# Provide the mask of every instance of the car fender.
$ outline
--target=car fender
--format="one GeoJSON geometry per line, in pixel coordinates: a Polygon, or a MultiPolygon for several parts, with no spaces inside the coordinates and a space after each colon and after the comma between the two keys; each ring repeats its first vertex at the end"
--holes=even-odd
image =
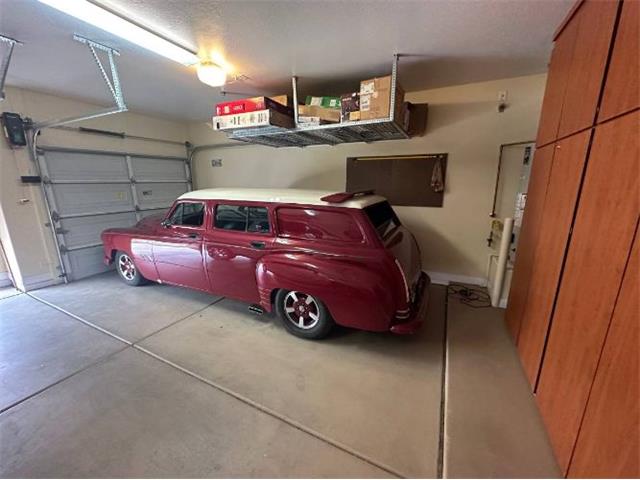
{"type": "Polygon", "coordinates": [[[116,251],[122,251],[128,254],[133,260],[142,275],[147,279],[153,281],[158,281],[158,275],[154,262],[152,248],[152,243],[150,239],[133,237],[128,234],[124,234],[105,231],[102,235],[105,263],[110,264],[114,261],[116,251]]]}
{"type": "Polygon", "coordinates": [[[324,302],[336,323],[344,326],[373,331],[388,331],[395,309],[394,289],[390,287],[390,276],[381,263],[377,264],[379,268],[373,268],[370,259],[365,263],[339,256],[315,253],[275,253],[264,256],[257,264],[257,283],[262,307],[268,311],[272,310],[272,295],[275,290],[281,289],[302,291],[316,297],[324,302]]]}

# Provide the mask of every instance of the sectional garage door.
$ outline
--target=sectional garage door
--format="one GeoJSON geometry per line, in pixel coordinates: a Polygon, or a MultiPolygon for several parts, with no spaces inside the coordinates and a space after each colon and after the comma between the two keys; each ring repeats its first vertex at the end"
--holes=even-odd
{"type": "Polygon", "coordinates": [[[177,197],[191,188],[189,167],[186,158],[136,155],[119,153],[45,147],[38,150],[38,159],[49,210],[54,224],[59,249],[68,280],[75,280],[106,271],[107,267],[101,262],[103,257],[100,234],[106,228],[131,226],[145,216],[165,211],[177,197]]]}

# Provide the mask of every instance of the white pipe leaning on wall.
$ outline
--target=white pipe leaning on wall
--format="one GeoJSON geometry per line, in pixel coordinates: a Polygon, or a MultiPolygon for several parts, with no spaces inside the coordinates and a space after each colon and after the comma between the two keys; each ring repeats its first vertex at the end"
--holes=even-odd
{"type": "Polygon", "coordinates": [[[499,307],[504,280],[511,242],[513,226],[513,218],[505,218],[503,224],[503,228],[500,245],[493,287],[491,290],[491,303],[493,307],[499,307]]]}

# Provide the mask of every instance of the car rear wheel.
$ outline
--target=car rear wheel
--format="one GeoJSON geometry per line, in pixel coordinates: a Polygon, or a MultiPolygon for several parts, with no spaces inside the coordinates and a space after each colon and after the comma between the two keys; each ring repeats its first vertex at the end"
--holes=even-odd
{"type": "Polygon", "coordinates": [[[135,286],[143,285],[148,282],[141,274],[128,254],[119,250],[116,255],[115,264],[119,275],[128,285],[135,286]]]}
{"type": "Polygon", "coordinates": [[[326,337],[334,326],[334,322],[329,312],[324,303],[317,298],[305,293],[297,291],[279,290],[276,296],[276,311],[282,319],[285,327],[289,332],[299,337],[309,339],[320,339],[326,337]]]}

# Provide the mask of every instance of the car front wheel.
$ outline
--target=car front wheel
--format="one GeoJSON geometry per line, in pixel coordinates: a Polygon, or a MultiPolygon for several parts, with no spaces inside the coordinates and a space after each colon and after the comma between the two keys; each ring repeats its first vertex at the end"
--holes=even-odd
{"type": "Polygon", "coordinates": [[[322,301],[308,294],[297,291],[279,290],[276,296],[276,311],[282,319],[285,327],[289,332],[299,337],[309,339],[321,339],[328,335],[334,325],[334,322],[328,310],[322,301]]]}
{"type": "Polygon", "coordinates": [[[147,279],[144,278],[138,270],[130,256],[124,252],[121,251],[117,252],[115,261],[117,270],[119,275],[128,285],[137,286],[147,283],[147,279]]]}

